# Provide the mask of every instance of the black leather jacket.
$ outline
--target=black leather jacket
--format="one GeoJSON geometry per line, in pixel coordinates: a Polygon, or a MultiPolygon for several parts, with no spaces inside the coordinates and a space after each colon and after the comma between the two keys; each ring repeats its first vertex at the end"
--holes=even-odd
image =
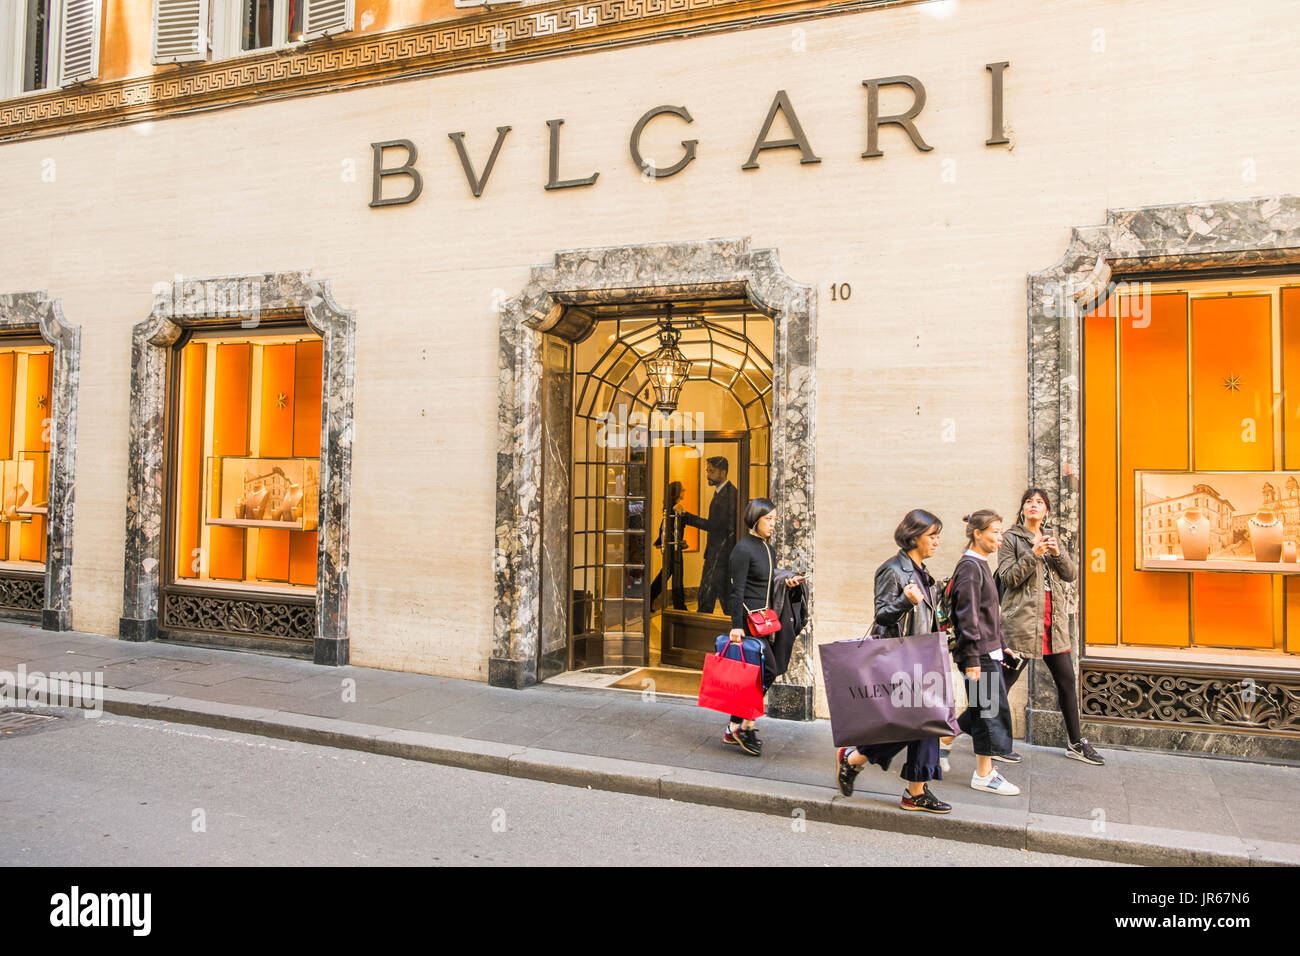
{"type": "Polygon", "coordinates": [[[896,637],[930,633],[935,630],[934,619],[937,596],[934,580],[925,569],[919,570],[907,554],[900,550],[896,555],[882,564],[876,571],[874,587],[875,621],[872,631],[873,637],[896,637]],[[926,597],[915,606],[902,591],[909,581],[914,582],[926,597]]]}

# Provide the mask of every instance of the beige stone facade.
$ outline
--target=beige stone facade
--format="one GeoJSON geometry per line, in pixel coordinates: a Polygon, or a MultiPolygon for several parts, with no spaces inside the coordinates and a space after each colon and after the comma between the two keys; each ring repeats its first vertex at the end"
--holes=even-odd
{"type": "MultiPolygon", "coordinates": [[[[76,629],[115,635],[122,612],[131,329],[150,312],[154,288],[174,277],[308,271],[357,317],[348,624],[353,664],[486,680],[493,626],[499,309],[556,250],[741,236],[778,253],[786,274],[817,289],[816,640],[855,638],[871,624],[871,573],[893,551],[892,530],[907,509],[924,506],[946,521],[937,570],[946,575],[962,550],[961,515],[992,506],[1011,519],[1028,475],[1026,277],[1060,258],[1073,225],[1103,220],[1107,209],[1291,194],[1300,191],[1295,9],[1289,0],[1238,6],[1202,0],[1174,4],[967,1],[882,8],[270,102],[2,145],[0,170],[5,189],[0,291],[46,290],[82,330],[72,622],[76,629]],[[866,159],[866,79],[914,75],[928,96],[915,124],[932,151],[920,152],[895,125],[881,129],[882,157],[866,159]],[[410,205],[371,208],[371,143],[398,138],[417,145],[424,192],[410,205]],[[761,152],[758,169],[742,170],[775,95],[785,90],[819,163],[802,163],[795,148],[761,152]],[[664,166],[679,159],[684,139],[698,139],[698,159],[667,180],[644,177],[629,155],[628,134],[643,112],[662,104],[686,105],[694,123],[662,116],[646,128],[641,152],[664,166]],[[480,171],[500,126],[512,127],[481,197],[473,197],[448,134],[460,130],[480,171]],[[548,120],[563,118],[559,175],[572,180],[600,172],[595,185],[547,191],[548,120]],[[1010,62],[1004,76],[1006,145],[990,146],[990,63],[1010,62]]],[[[897,86],[881,92],[882,113],[905,110],[912,94],[897,86]]]]}

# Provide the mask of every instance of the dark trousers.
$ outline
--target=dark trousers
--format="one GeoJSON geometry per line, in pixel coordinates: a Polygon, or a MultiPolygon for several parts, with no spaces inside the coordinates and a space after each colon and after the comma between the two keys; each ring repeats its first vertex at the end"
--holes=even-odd
{"type": "Polygon", "coordinates": [[[671,596],[673,608],[682,611],[687,611],[684,583],[683,564],[679,555],[671,563],[665,558],[665,564],[652,582],[650,599],[652,609],[663,589],[663,582],[665,570],[669,570],[671,596]]]}
{"type": "Polygon", "coordinates": [[[711,561],[706,553],[697,600],[697,612],[703,614],[712,614],[716,605],[720,603],[724,614],[731,614],[728,574],[728,569],[725,558],[721,560],[715,559],[711,561]]]}
{"type": "Polygon", "coordinates": [[[868,762],[875,764],[887,771],[893,758],[906,747],[907,753],[906,760],[901,768],[900,777],[907,782],[923,782],[943,779],[939,763],[939,739],[932,737],[908,742],[860,746],[856,750],[867,758],[868,762]]]}
{"type": "Polygon", "coordinates": [[[968,706],[958,722],[960,729],[972,737],[974,753],[979,756],[994,756],[1012,753],[1012,724],[1002,663],[982,654],[980,658],[980,675],[977,679],[966,678],[968,706]]]}
{"type": "MultiPolygon", "coordinates": [[[[1033,661],[1027,660],[1022,668],[1014,671],[1004,667],[1000,668],[1002,673],[1005,687],[1007,694],[1023,673],[1027,671],[1033,661]]],[[[972,718],[969,706],[958,718],[957,723],[961,732],[969,735],[972,718]]],[[[983,663],[981,666],[983,672],[983,663]]]]}
{"type": "MultiPolygon", "coordinates": [[[[762,685],[764,695],[777,678],[775,658],[772,648],[767,637],[751,635],[763,644],[763,664],[762,685]]],[[[738,724],[747,719],[732,715],[728,718],[731,723],[738,724]]]]}
{"type": "Polygon", "coordinates": [[[1072,656],[1069,651],[1044,655],[1043,659],[1049,670],[1056,686],[1058,701],[1071,745],[1082,740],[1082,732],[1072,656]]]}

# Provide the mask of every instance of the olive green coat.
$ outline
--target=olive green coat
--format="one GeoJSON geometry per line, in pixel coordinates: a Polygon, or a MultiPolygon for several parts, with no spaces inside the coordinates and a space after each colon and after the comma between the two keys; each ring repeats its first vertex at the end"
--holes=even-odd
{"type": "Polygon", "coordinates": [[[1073,582],[1077,575],[1076,565],[1067,555],[1039,557],[1033,553],[1033,536],[1022,524],[1016,524],[1004,534],[998,558],[997,577],[1002,593],[1000,605],[1006,644],[1018,653],[1036,659],[1042,656],[1045,604],[1043,574],[1050,574],[1053,608],[1050,647],[1053,654],[1071,650],[1069,619],[1070,607],[1062,582],[1073,582]]]}

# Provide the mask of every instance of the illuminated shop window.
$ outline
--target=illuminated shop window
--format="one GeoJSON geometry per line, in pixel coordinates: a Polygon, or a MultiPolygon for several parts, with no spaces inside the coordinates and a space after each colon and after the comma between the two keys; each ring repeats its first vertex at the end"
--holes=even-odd
{"type": "Polygon", "coordinates": [[[41,569],[45,561],[51,424],[52,348],[46,345],[27,347],[8,347],[0,349],[0,456],[0,563],[7,567],[41,569]]]}
{"type": "Polygon", "coordinates": [[[194,338],[177,352],[176,429],[173,444],[172,492],[174,581],[240,589],[313,591],[316,583],[320,456],[322,341],[308,333],[251,338],[224,337],[194,338]]]}
{"type": "Polygon", "coordinates": [[[1084,319],[1083,627],[1090,654],[1210,663],[1249,662],[1300,668],[1300,331],[1300,286],[1296,277],[1157,283],[1140,293],[1113,297],[1084,319]]]}

